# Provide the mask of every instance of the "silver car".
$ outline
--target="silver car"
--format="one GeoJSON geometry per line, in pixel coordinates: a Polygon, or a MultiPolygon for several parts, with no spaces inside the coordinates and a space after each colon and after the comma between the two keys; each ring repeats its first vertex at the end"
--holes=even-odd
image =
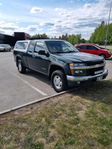
{"type": "Polygon", "coordinates": [[[0,51],[7,51],[5,52],[11,51],[11,46],[8,44],[0,44],[0,51]]]}

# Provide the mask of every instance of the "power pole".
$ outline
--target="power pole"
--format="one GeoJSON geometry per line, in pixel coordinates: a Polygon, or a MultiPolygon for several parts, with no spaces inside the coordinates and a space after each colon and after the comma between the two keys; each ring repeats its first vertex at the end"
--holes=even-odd
{"type": "Polygon", "coordinates": [[[111,1],[110,6],[108,19],[107,24],[106,32],[105,41],[105,48],[106,48],[108,40],[108,36],[109,28],[110,19],[112,6],[112,0],[111,1]]]}

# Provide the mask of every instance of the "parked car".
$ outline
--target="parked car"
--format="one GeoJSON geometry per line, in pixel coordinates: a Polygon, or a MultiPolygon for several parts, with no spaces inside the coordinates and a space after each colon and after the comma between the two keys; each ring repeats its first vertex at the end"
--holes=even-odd
{"type": "Polygon", "coordinates": [[[108,50],[99,46],[95,44],[77,44],[75,47],[81,52],[83,52],[97,55],[104,57],[106,59],[110,58],[112,55],[112,53],[108,50]]]}
{"type": "Polygon", "coordinates": [[[99,80],[105,79],[108,74],[108,70],[106,69],[105,68],[105,61],[103,57],[101,57],[89,54],[79,52],[77,49],[68,42],[63,40],[57,40],[46,39],[42,40],[31,40],[17,41],[14,48],[13,52],[15,61],[19,72],[21,73],[25,73],[27,68],[41,73],[47,76],[48,76],[52,83],[53,88],[58,92],[62,91],[66,89],[68,85],[68,82],[72,81],[73,82],[78,82],[90,80],[94,81],[99,80]]]}
{"type": "Polygon", "coordinates": [[[0,44],[0,51],[6,51],[7,52],[11,51],[11,46],[8,44],[0,44]]]}

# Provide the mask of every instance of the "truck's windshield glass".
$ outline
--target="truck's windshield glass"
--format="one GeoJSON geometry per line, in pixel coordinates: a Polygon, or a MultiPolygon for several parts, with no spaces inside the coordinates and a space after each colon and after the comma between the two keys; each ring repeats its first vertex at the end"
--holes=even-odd
{"type": "Polygon", "coordinates": [[[78,52],[78,50],[73,46],[71,46],[73,45],[66,41],[46,41],[46,43],[48,50],[52,53],[65,53],[78,52]]]}

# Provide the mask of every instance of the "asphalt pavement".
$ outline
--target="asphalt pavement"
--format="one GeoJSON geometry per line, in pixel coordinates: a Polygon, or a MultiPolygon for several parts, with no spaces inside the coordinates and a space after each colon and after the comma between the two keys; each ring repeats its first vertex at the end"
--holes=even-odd
{"type": "MultiPolygon", "coordinates": [[[[48,78],[38,73],[37,73],[30,71],[25,74],[20,74],[17,69],[15,64],[12,52],[0,52],[0,113],[1,113],[10,109],[10,110],[17,107],[20,107],[28,103],[40,100],[46,97],[52,96],[57,94],[52,87],[48,78]]],[[[112,78],[112,61],[107,61],[107,66],[109,70],[109,74],[107,79],[108,79],[112,78]]]]}
{"type": "Polygon", "coordinates": [[[0,52],[0,112],[11,109],[13,109],[14,107],[18,107],[30,102],[37,100],[39,100],[42,98],[50,96],[56,94],[56,93],[54,90],[51,86],[50,82],[47,77],[44,76],[30,71],[23,75],[18,72],[14,61],[13,55],[11,52],[3,53],[0,52]]]}

